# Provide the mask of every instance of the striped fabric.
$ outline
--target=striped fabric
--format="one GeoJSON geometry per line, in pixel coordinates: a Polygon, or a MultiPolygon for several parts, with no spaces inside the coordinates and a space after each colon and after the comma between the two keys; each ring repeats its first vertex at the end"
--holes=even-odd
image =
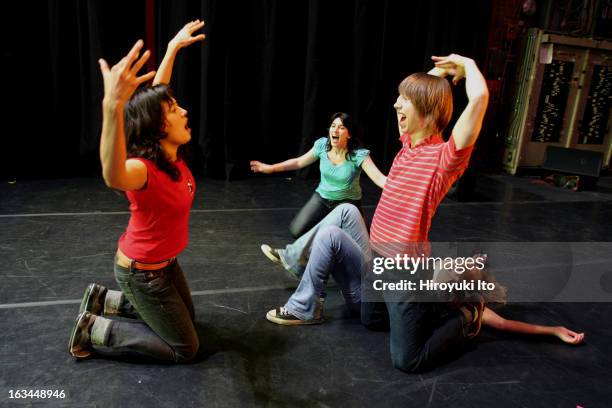
{"type": "Polygon", "coordinates": [[[413,148],[409,135],[405,134],[400,139],[403,146],[394,159],[382,194],[372,221],[370,237],[373,250],[384,257],[394,257],[398,254],[419,254],[430,251],[423,249],[422,243],[428,248],[428,234],[433,216],[438,206],[452,185],[462,174],[468,165],[473,146],[461,150],[457,150],[452,136],[447,143],[438,135],[432,136],[413,148]]]}

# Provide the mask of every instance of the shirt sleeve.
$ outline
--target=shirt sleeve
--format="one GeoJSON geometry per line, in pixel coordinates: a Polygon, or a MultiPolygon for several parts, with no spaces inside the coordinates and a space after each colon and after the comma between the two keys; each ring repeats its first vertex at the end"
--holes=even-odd
{"type": "Polygon", "coordinates": [[[322,154],[325,154],[326,152],[327,138],[324,137],[319,139],[315,141],[314,146],[314,153],[316,157],[320,159],[322,154]]]}
{"type": "Polygon", "coordinates": [[[125,194],[130,202],[131,203],[138,201],[140,206],[144,206],[150,200],[152,193],[151,191],[155,189],[156,179],[157,175],[155,171],[155,165],[151,161],[141,158],[137,157],[135,158],[129,158],[131,159],[135,159],[141,162],[146,166],[147,170],[147,180],[142,188],[135,190],[126,191],[125,194]]]}
{"type": "Polygon", "coordinates": [[[447,177],[452,178],[460,176],[468,166],[470,158],[474,148],[474,145],[458,150],[456,147],[453,136],[451,135],[450,139],[445,143],[441,153],[438,171],[447,177]]]}
{"type": "Polygon", "coordinates": [[[139,193],[141,196],[151,190],[155,185],[157,180],[156,179],[157,176],[155,164],[149,160],[137,157],[130,159],[135,159],[139,161],[144,164],[147,170],[147,179],[144,186],[138,190],[134,190],[135,193],[139,193]]]}
{"type": "Polygon", "coordinates": [[[362,164],[365,159],[370,155],[370,151],[367,149],[359,149],[354,152],[354,156],[352,159],[355,163],[356,167],[361,167],[362,164]]]}

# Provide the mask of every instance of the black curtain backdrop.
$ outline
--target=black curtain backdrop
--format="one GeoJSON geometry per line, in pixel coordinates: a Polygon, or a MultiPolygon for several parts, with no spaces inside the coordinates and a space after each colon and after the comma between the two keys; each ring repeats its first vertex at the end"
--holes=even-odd
{"type": "MultiPolygon", "coordinates": [[[[378,166],[386,171],[400,146],[393,107],[399,82],[411,72],[426,71],[433,66],[429,56],[455,52],[472,57],[480,64],[484,62],[491,11],[491,1],[372,0],[216,0],[198,1],[142,0],[51,0],[12,2],[4,6],[2,30],[2,65],[8,89],[4,111],[6,149],[1,166],[3,179],[77,176],[99,172],[98,148],[101,120],[102,83],[97,61],[102,56],[112,64],[122,57],[139,37],[145,39],[146,7],[154,7],[153,35],[145,45],[153,50],[158,64],[163,56],[168,41],[186,21],[198,18],[206,20],[206,41],[183,50],[176,61],[172,82],[178,102],[188,109],[193,135],[193,171],[198,174],[233,179],[248,176],[251,158],[274,163],[306,152],[317,138],[325,135],[331,113],[347,110],[363,125],[365,142],[378,166]]],[[[455,117],[465,105],[463,82],[455,102],[455,117]]]]}

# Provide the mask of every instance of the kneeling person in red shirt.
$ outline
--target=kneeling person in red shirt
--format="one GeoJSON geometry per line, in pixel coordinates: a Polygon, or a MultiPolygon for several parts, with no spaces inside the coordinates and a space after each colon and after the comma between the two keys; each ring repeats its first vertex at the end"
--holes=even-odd
{"type": "Polygon", "coordinates": [[[138,57],[144,44],[139,40],[124,58],[111,69],[104,60],[99,60],[104,82],[103,121],[100,150],[104,180],[109,187],[126,192],[131,215],[128,227],[119,240],[115,261],[115,278],[122,291],[109,290],[98,284],[90,284],[85,293],[70,337],[69,352],[78,359],[87,357],[93,353],[110,356],[138,356],[179,363],[191,360],[196,356],[199,348],[199,341],[194,324],[194,308],[188,284],[176,258],[187,245],[189,215],[195,192],[194,178],[182,158],[181,148],[192,139],[186,110],[179,106],[168,85],[175,57],[180,49],[204,38],[203,34],[191,36],[205,24],[197,20],[185,25],[169,43],[167,52],[158,71],[137,76],[150,55],[148,50],[138,57]],[[153,86],[146,85],[135,89],[154,77],[153,86]],[[113,319],[114,315],[129,319],[113,319]]]}

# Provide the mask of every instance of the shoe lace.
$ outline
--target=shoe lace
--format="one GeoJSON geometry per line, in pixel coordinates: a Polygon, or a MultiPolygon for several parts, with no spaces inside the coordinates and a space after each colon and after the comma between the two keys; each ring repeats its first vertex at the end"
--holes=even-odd
{"type": "Polygon", "coordinates": [[[282,305],[279,309],[279,316],[291,316],[292,314],[283,306],[282,305]]]}

